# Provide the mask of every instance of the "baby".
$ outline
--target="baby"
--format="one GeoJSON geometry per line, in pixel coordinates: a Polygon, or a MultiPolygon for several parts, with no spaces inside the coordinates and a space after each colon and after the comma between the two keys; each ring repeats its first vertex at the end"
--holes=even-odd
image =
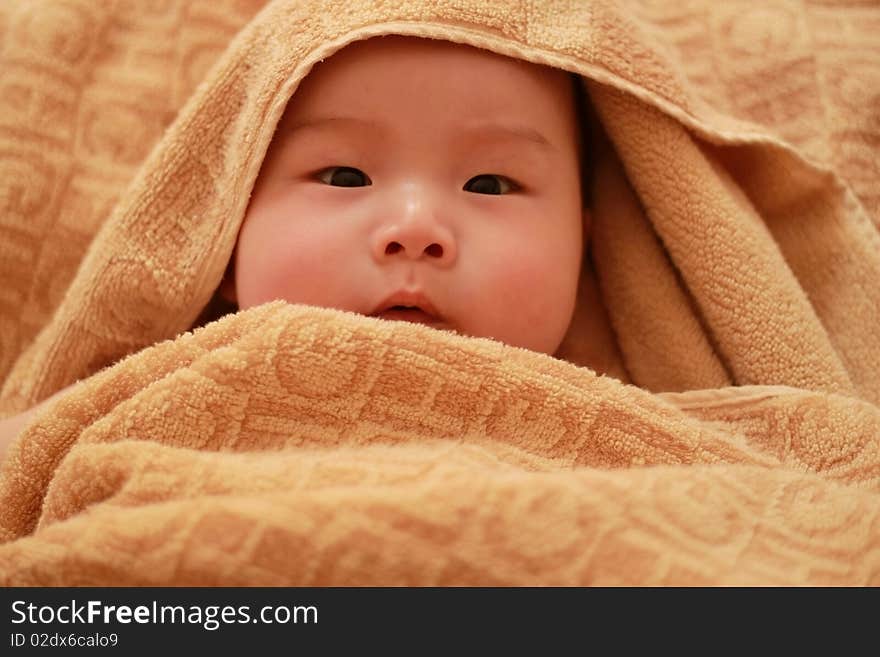
{"type": "MultiPolygon", "coordinates": [[[[411,321],[553,355],[572,321],[589,216],[582,198],[581,130],[572,78],[567,73],[450,42],[389,35],[355,43],[315,66],[295,93],[280,122],[255,186],[229,270],[220,288],[220,295],[243,310],[276,299],[345,310],[386,319],[411,321]]],[[[63,391],[33,409],[0,422],[0,461],[9,443],[38,409],[63,391]]]]}
{"type": "Polygon", "coordinates": [[[581,197],[580,127],[570,74],[451,42],[390,35],[353,43],[314,67],[295,93],[279,125],[257,181],[221,294],[243,310],[274,299],[346,310],[386,319],[412,321],[550,354],[559,347],[573,316],[588,216],[581,197]]]}

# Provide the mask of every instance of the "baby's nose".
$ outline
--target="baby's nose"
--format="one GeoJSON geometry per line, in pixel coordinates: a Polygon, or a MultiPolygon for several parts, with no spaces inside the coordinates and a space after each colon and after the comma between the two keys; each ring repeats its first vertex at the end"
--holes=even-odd
{"type": "Polygon", "coordinates": [[[426,255],[427,257],[441,259],[449,252],[449,247],[444,248],[444,246],[438,242],[432,242],[425,247],[421,247],[418,242],[423,240],[407,240],[402,240],[410,245],[407,246],[396,240],[389,241],[386,245],[384,251],[384,255],[393,255],[401,252],[408,257],[414,259],[418,258],[422,254],[426,255]]]}
{"type": "Polygon", "coordinates": [[[398,226],[393,226],[386,230],[377,242],[374,254],[379,260],[383,260],[395,257],[402,257],[413,260],[423,259],[440,264],[451,264],[455,256],[455,246],[451,236],[442,234],[444,231],[413,230],[398,226]]]}
{"type": "Polygon", "coordinates": [[[412,260],[423,259],[439,265],[447,266],[452,264],[457,256],[456,242],[451,230],[439,221],[430,208],[425,207],[424,203],[408,204],[407,210],[383,223],[374,236],[373,255],[379,261],[402,257],[412,260]]]}

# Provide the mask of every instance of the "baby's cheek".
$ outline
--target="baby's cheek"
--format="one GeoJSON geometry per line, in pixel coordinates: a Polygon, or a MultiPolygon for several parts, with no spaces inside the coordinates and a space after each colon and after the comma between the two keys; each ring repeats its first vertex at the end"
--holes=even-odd
{"type": "Polygon", "coordinates": [[[528,253],[513,257],[501,258],[485,270],[488,274],[484,296],[492,299],[497,317],[505,317],[507,322],[514,318],[528,322],[540,319],[542,314],[553,308],[553,296],[554,278],[545,259],[528,253]]]}
{"type": "Polygon", "coordinates": [[[251,282],[257,296],[261,297],[262,302],[277,299],[281,299],[294,303],[324,303],[323,296],[332,282],[335,270],[334,259],[326,252],[322,253],[310,244],[301,243],[290,248],[276,249],[271,255],[267,254],[255,267],[257,268],[251,282]]]}
{"type": "Polygon", "coordinates": [[[250,263],[246,257],[238,259],[236,275],[236,284],[239,308],[246,309],[272,300],[285,298],[283,282],[284,274],[274,264],[272,259],[266,258],[260,261],[250,263]]]}
{"type": "Polygon", "coordinates": [[[551,254],[533,251],[521,252],[518,257],[499,260],[492,269],[493,273],[484,290],[484,295],[491,307],[492,335],[508,343],[546,353],[553,353],[568,328],[573,310],[577,286],[577,271],[572,268],[571,264],[551,254]]]}
{"type": "Polygon", "coordinates": [[[269,208],[261,215],[248,217],[238,245],[238,258],[236,262],[236,279],[240,307],[247,308],[272,300],[281,299],[297,303],[300,291],[313,281],[313,272],[320,263],[314,234],[304,230],[293,221],[273,208],[269,208]]]}

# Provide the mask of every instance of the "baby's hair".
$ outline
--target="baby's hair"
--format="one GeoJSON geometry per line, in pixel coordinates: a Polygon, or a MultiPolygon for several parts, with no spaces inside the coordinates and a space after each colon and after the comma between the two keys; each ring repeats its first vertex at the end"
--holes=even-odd
{"type": "Polygon", "coordinates": [[[573,73],[571,75],[577,127],[578,153],[580,172],[580,182],[582,205],[585,209],[590,207],[592,199],[592,191],[594,160],[592,131],[595,119],[592,108],[587,97],[583,80],[580,75],[573,73]]]}

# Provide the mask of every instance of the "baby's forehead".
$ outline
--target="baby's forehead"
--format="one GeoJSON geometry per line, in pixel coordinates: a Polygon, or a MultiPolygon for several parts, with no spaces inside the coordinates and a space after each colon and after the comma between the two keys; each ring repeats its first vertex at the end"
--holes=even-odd
{"type": "Polygon", "coordinates": [[[505,56],[490,50],[448,40],[402,35],[386,35],[355,41],[345,46],[329,57],[327,61],[338,62],[342,59],[359,62],[366,67],[375,66],[380,67],[403,60],[432,61],[438,63],[448,63],[452,65],[469,61],[504,62],[523,67],[545,68],[538,65],[522,60],[505,56]]]}
{"type": "Polygon", "coordinates": [[[391,35],[353,42],[314,66],[301,82],[287,106],[285,122],[292,123],[332,114],[379,114],[390,119],[409,116],[422,107],[440,107],[451,117],[479,120],[501,114],[533,124],[545,122],[561,115],[566,119],[571,115],[572,99],[571,76],[564,71],[505,56],[488,50],[448,41],[407,36],[391,35]]]}

